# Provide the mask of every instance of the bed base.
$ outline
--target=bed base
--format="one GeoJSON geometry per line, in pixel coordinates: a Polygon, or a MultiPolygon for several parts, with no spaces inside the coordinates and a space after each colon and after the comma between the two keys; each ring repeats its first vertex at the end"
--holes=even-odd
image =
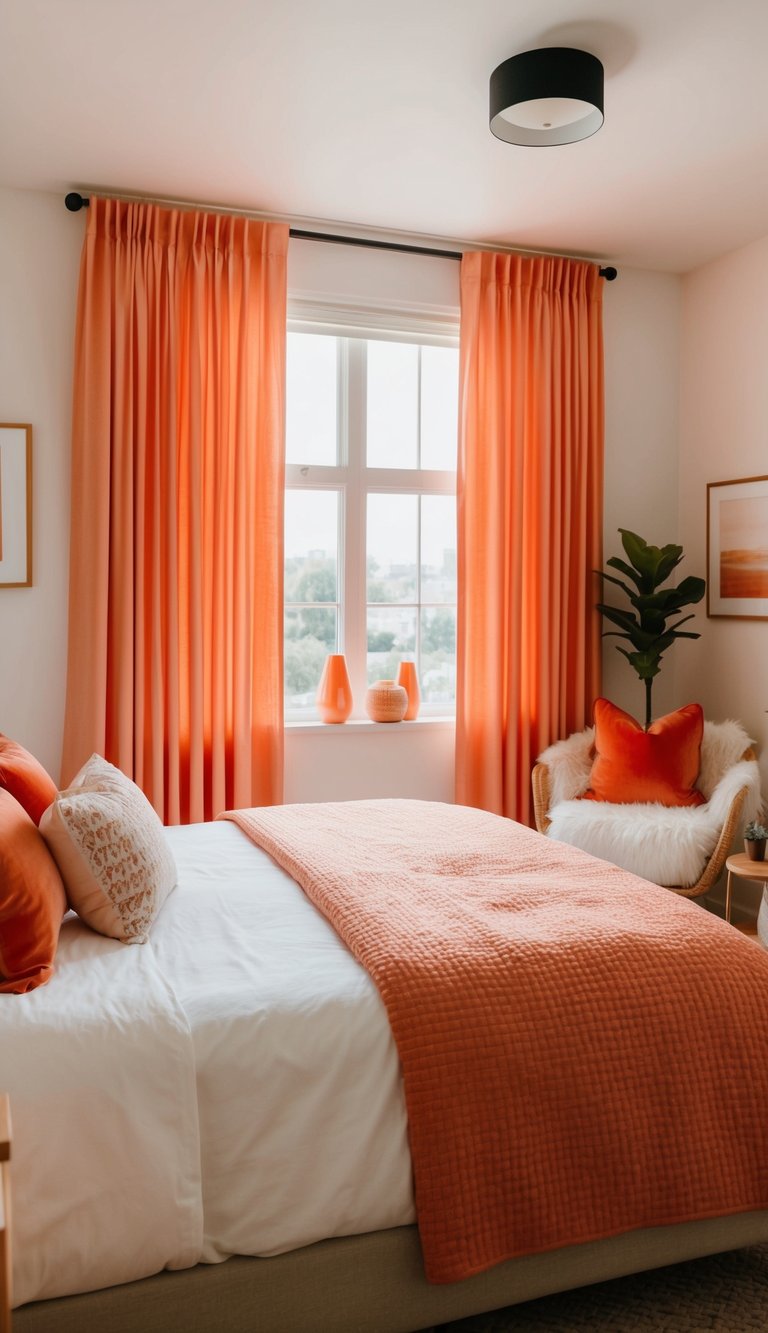
{"type": "Polygon", "coordinates": [[[640,1230],[609,1239],[509,1261],[465,1282],[441,1286],[429,1285],[424,1278],[417,1229],[412,1226],[325,1241],[269,1259],[234,1257],[224,1263],[168,1272],[113,1288],[33,1303],[13,1312],[13,1333],[165,1333],[178,1327],[188,1333],[407,1333],[553,1293],[768,1240],[768,1212],[750,1212],[727,1217],[640,1230]]]}

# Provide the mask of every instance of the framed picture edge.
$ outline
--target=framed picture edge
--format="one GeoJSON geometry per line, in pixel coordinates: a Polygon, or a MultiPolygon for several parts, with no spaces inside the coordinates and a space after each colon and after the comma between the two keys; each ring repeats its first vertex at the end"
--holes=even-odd
{"type": "Polygon", "coordinates": [[[707,574],[706,607],[706,618],[711,619],[735,619],[745,621],[761,621],[768,620],[768,612],[764,615],[746,613],[715,611],[711,609],[712,592],[711,563],[711,509],[712,499],[711,492],[722,487],[751,484],[761,482],[768,483],[768,475],[757,475],[707,483],[706,547],[706,570],[707,574]]]}
{"type": "Polygon", "coordinates": [[[0,588],[27,588],[33,585],[33,543],[32,524],[33,502],[32,453],[32,423],[16,422],[0,422],[0,431],[8,429],[23,430],[26,437],[25,458],[26,480],[26,579],[22,581],[4,582],[0,581],[0,588]]]}

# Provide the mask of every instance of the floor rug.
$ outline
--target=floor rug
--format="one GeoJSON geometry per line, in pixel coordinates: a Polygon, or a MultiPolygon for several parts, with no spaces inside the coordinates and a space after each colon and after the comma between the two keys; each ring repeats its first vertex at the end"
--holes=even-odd
{"type": "Polygon", "coordinates": [[[768,1333],[768,1245],[760,1245],[591,1286],[443,1325],[434,1333],[754,1333],[768,1333]]]}

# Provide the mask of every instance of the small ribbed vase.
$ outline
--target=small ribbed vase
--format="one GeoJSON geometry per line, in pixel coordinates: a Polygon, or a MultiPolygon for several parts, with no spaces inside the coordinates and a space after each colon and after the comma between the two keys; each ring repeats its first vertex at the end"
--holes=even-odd
{"type": "Polygon", "coordinates": [[[375,682],[368,688],[365,703],[366,710],[372,721],[381,723],[398,722],[403,721],[408,705],[408,696],[406,690],[393,680],[380,680],[375,682]]]}
{"type": "Polygon", "coordinates": [[[408,702],[403,721],[415,720],[418,715],[421,697],[415,662],[409,661],[404,661],[399,664],[397,681],[406,691],[408,698],[408,702]]]}
{"type": "Polygon", "coordinates": [[[329,724],[339,724],[345,722],[351,713],[353,705],[353,697],[344,654],[330,654],[326,659],[316,696],[317,707],[322,721],[329,724]]]}

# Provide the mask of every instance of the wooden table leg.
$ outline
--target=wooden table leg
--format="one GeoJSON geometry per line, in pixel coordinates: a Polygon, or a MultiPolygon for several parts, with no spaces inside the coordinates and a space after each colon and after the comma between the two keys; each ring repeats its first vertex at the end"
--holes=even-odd
{"type": "Polygon", "coordinates": [[[11,1226],[10,1203],[9,1162],[10,1152],[10,1116],[7,1096],[0,1093],[0,1333],[11,1333],[11,1226]]]}
{"type": "Polygon", "coordinates": [[[725,920],[730,923],[731,915],[732,885],[732,873],[729,869],[727,879],[725,909],[725,920]]]}

